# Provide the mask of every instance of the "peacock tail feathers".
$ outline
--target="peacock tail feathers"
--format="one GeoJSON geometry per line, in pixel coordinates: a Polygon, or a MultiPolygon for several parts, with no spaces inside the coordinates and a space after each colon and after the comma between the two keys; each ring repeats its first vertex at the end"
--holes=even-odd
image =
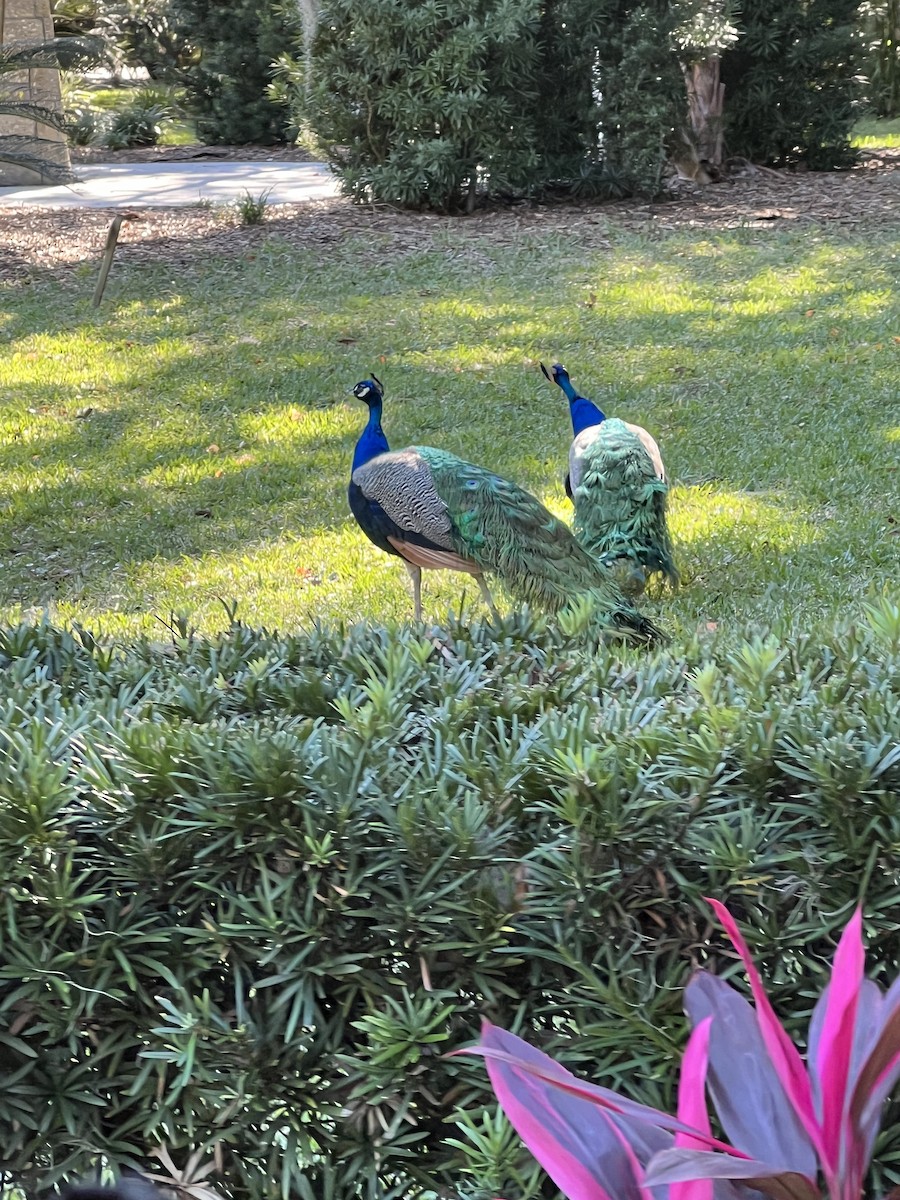
{"type": "Polygon", "coordinates": [[[667,485],[657,474],[656,467],[637,434],[621,420],[611,418],[581,433],[573,442],[570,454],[570,471],[575,509],[574,532],[584,549],[607,565],[622,561],[632,566],[628,590],[642,590],[646,574],[661,573],[674,585],[678,578],[667,520],[667,485]]]}

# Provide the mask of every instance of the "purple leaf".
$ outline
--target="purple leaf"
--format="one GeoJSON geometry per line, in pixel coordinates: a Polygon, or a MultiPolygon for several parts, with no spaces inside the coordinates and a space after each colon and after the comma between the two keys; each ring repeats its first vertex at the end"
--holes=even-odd
{"type": "MultiPolygon", "coordinates": [[[[862,979],[857,1006],[856,1024],[850,1070],[851,1085],[855,1085],[861,1069],[877,1042],[888,1009],[879,987],[872,980],[862,979]]],[[[821,1087],[816,1066],[818,1050],[830,989],[827,985],[813,1009],[809,1027],[807,1058],[816,1109],[821,1115],[821,1087]]]]}
{"type": "Polygon", "coordinates": [[[887,1012],[887,1003],[893,991],[893,986],[885,998],[884,1009],[887,1013],[875,1043],[858,1071],[850,1100],[849,1113],[853,1128],[865,1137],[867,1145],[866,1162],[870,1154],[880,1123],[880,1108],[895,1086],[900,1075],[900,1003],[887,1012]]]}
{"type": "Polygon", "coordinates": [[[715,1138],[703,1136],[701,1132],[654,1108],[629,1100],[615,1092],[578,1079],[553,1060],[516,1036],[486,1022],[483,1027],[482,1040],[478,1045],[453,1051],[450,1056],[461,1055],[480,1055],[490,1062],[500,1062],[548,1084],[551,1088],[585,1100],[634,1123],[672,1132],[681,1132],[694,1135],[711,1148],[738,1154],[742,1153],[715,1138]]]}
{"type": "Polygon", "coordinates": [[[643,1121],[635,1131],[622,1116],[598,1107],[595,1101],[557,1087],[559,1081],[570,1073],[516,1036],[484,1022],[481,1045],[471,1050],[484,1053],[493,1089],[507,1117],[537,1161],[570,1200],[650,1200],[643,1188],[642,1165],[657,1151],[672,1143],[671,1135],[643,1121]],[[533,1071],[533,1066],[547,1064],[557,1078],[553,1085],[533,1071]],[[515,1058],[510,1054],[509,1046],[517,1050],[515,1058]]]}
{"type": "Polygon", "coordinates": [[[725,981],[704,971],[697,971],[685,989],[685,1008],[693,1026],[711,1016],[707,1086],[718,1117],[730,1143],[753,1158],[771,1158],[784,1163],[789,1170],[815,1178],[817,1167],[815,1151],[803,1126],[788,1098],[766,1051],[754,1009],[745,998],[725,981]]]}
{"type": "Polygon", "coordinates": [[[814,1182],[805,1176],[759,1160],[736,1158],[727,1154],[685,1149],[672,1149],[660,1152],[648,1163],[645,1179],[647,1186],[652,1188],[691,1179],[717,1179],[740,1180],[780,1200],[820,1200],[820,1193],[814,1182]]]}
{"type": "Polygon", "coordinates": [[[731,939],[745,967],[755,1002],[757,1020],[768,1054],[789,1099],[815,1147],[823,1157],[822,1132],[814,1111],[810,1083],[802,1059],[775,1015],[747,946],[733,917],[720,902],[710,898],[705,898],[712,908],[731,939]]]}

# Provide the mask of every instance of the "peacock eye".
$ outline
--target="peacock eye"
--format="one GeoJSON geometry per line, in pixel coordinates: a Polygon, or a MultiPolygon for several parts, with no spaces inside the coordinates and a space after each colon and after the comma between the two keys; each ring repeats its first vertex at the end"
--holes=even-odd
{"type": "Polygon", "coordinates": [[[473,479],[465,480],[465,487],[468,489],[473,490],[478,487],[477,481],[473,479]]]}

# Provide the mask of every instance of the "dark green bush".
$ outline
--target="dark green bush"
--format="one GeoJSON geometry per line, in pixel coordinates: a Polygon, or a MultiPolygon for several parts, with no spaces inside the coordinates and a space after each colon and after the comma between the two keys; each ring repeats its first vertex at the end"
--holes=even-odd
{"type": "Polygon", "coordinates": [[[292,37],[292,23],[281,4],[268,0],[261,4],[251,0],[238,0],[226,5],[210,0],[173,0],[169,12],[173,20],[172,35],[198,52],[175,73],[185,89],[188,107],[197,117],[198,134],[208,143],[269,144],[283,140],[289,116],[283,106],[270,100],[266,92],[274,76],[273,65],[292,37]]]}
{"type": "Polygon", "coordinates": [[[330,149],[345,191],[354,198],[442,210],[471,209],[479,192],[527,192],[533,184],[538,165],[534,131],[536,32],[539,0],[431,0],[423,4],[397,3],[393,0],[329,0],[320,13],[310,94],[307,101],[317,135],[330,149]]]}
{"type": "MultiPolygon", "coordinates": [[[[679,993],[692,964],[713,958],[724,971],[734,964],[700,897],[715,894],[737,914],[790,1032],[800,1034],[851,905],[864,895],[870,960],[893,978],[900,950],[900,605],[884,600],[858,620],[812,635],[723,636],[652,656],[586,646],[580,633],[512,615],[501,627],[451,625],[441,642],[412,629],[324,630],[290,638],[233,625],[209,640],[178,626],[171,646],[121,646],[43,625],[0,630],[0,1137],[3,1178],[34,1195],[97,1164],[178,1171],[227,1195],[322,1197],[533,1195],[541,1182],[494,1110],[482,1065],[440,1056],[475,1037],[481,1014],[527,1035],[585,1073],[667,1108],[683,1033],[679,993]]],[[[896,1180],[900,1130],[888,1120],[880,1153],[883,1181],[896,1180]]]]}
{"type": "Polygon", "coordinates": [[[858,87],[857,0],[749,0],[740,5],[741,36],[723,59],[722,79],[726,86],[725,127],[729,152],[774,165],[804,164],[815,171],[851,166],[856,156],[850,144],[858,87]]]}
{"type": "Polygon", "coordinates": [[[339,174],[344,190],[355,199],[450,211],[469,210],[476,201],[564,195],[597,196],[659,193],[669,145],[679,144],[688,121],[687,96],[678,55],[685,54],[685,28],[691,28],[691,46],[723,59],[729,153],[779,163],[803,163],[815,169],[847,166],[854,160],[849,147],[855,92],[855,0],[754,0],[736,6],[712,0],[467,0],[326,0],[317,7],[317,35],[308,19],[299,55],[293,62],[282,52],[271,95],[291,107],[296,127],[313,132],[339,174]]]}

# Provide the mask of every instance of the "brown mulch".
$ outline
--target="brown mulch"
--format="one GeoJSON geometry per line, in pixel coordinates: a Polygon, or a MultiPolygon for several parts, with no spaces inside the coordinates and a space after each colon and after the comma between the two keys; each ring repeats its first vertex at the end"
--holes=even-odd
{"type": "MultiPolygon", "coordinates": [[[[584,247],[607,245],[607,236],[617,228],[652,232],[682,228],[700,229],[882,226],[900,221],[900,151],[871,154],[853,171],[827,174],[781,172],[752,168],[700,189],[688,184],[675,187],[670,198],[654,203],[632,201],[576,206],[518,205],[481,212],[465,218],[398,212],[385,207],[359,207],[342,200],[271,206],[262,225],[242,227],[236,210],[228,207],[143,208],[121,228],[116,264],[156,261],[185,265],[200,255],[242,256],[273,235],[293,245],[317,248],[324,255],[325,247],[364,233],[369,242],[362,254],[385,260],[428,248],[437,230],[464,228],[479,238],[503,246],[530,232],[558,229],[584,247]]],[[[112,217],[110,210],[28,208],[0,208],[0,280],[27,282],[37,275],[66,275],[76,264],[98,262],[112,217]]],[[[276,157],[276,148],[253,148],[260,156],[276,157]]],[[[169,148],[164,153],[195,151],[200,148],[169,148]]]]}

